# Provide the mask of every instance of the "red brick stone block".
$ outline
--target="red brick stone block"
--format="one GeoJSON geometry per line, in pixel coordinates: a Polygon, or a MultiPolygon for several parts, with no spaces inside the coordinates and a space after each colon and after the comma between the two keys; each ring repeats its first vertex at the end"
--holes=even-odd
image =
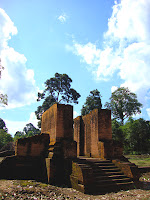
{"type": "Polygon", "coordinates": [[[50,142],[54,144],[56,141],[60,141],[62,138],[66,138],[73,139],[73,107],[70,105],[58,104],[54,104],[54,105],[44,112],[42,116],[41,133],[46,133],[50,135],[50,142]]]}
{"type": "Polygon", "coordinates": [[[111,144],[112,140],[112,136],[111,119],[111,111],[106,109],[95,109],[88,114],[82,117],[81,116],[74,119],[74,139],[77,143],[77,155],[82,155],[90,157],[101,157],[101,158],[106,157],[113,156],[109,154],[113,153],[112,152],[112,149],[108,148],[110,146],[106,142],[106,141],[110,141],[111,144]],[[106,144],[102,145],[102,143],[98,143],[101,141],[105,142],[106,144]],[[105,148],[105,151],[102,149],[105,148]]]}
{"type": "Polygon", "coordinates": [[[18,156],[33,156],[31,157],[45,156],[43,157],[47,156],[48,152],[49,143],[50,139],[49,141],[49,135],[45,134],[40,134],[42,135],[36,135],[31,137],[18,139],[16,142],[15,149],[15,155],[18,156]]]}

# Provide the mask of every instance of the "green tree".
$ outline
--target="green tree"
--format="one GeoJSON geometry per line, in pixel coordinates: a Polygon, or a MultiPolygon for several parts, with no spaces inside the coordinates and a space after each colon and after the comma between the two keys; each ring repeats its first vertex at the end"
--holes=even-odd
{"type": "MultiPolygon", "coordinates": [[[[35,112],[36,115],[38,120],[41,120],[41,117],[43,113],[55,103],[61,103],[59,102],[66,103],[73,103],[77,104],[78,103],[78,99],[80,96],[80,95],[77,91],[72,88],[71,87],[72,80],[67,74],[63,74],[55,73],[55,77],[51,78],[46,80],[45,85],[45,89],[42,93],[38,93],[38,97],[37,101],[44,100],[42,106],[39,106],[35,112]]],[[[40,126],[40,121],[38,124],[39,128],[40,126]]]]}
{"type": "Polygon", "coordinates": [[[101,96],[99,91],[96,89],[92,91],[90,91],[90,95],[86,98],[86,101],[82,107],[81,111],[81,115],[85,115],[89,113],[93,110],[97,108],[100,109],[102,108],[101,97],[103,96],[101,96]]]}
{"type": "Polygon", "coordinates": [[[128,88],[121,87],[119,88],[113,92],[110,98],[110,102],[106,102],[105,106],[106,108],[111,110],[114,118],[117,119],[121,120],[122,125],[124,124],[124,120],[129,117],[130,117],[134,114],[141,113],[141,110],[142,104],[138,102],[136,94],[131,92],[130,91],[128,88]]]}
{"type": "Polygon", "coordinates": [[[131,118],[129,118],[125,125],[123,127],[123,131],[126,136],[126,150],[131,153],[141,154],[146,153],[150,153],[150,122],[145,120],[141,118],[136,120],[134,120],[131,118]]]}
{"type": "Polygon", "coordinates": [[[4,120],[0,118],[0,129],[3,129],[7,132],[6,124],[5,124],[4,120]]]}
{"type": "Polygon", "coordinates": [[[25,137],[28,137],[33,136],[38,134],[39,135],[40,134],[40,130],[35,127],[34,126],[32,123],[27,123],[29,124],[25,124],[27,125],[23,128],[23,132],[25,132],[25,137]]]}
{"type": "Polygon", "coordinates": [[[13,137],[3,129],[0,129],[0,148],[1,148],[8,143],[13,141],[13,137]]]}
{"type": "Polygon", "coordinates": [[[14,136],[14,141],[18,140],[16,139],[25,138],[26,137],[24,132],[20,131],[17,131],[14,136]]]}
{"type": "Polygon", "coordinates": [[[124,134],[122,128],[122,124],[115,119],[113,119],[112,122],[112,136],[113,140],[117,141],[121,141],[123,144],[125,137],[124,139],[124,134]]]}

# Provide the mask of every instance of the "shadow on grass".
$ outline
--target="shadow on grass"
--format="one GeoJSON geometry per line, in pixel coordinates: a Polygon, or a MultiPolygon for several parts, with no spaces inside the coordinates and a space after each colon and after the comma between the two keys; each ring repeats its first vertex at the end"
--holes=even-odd
{"type": "Polygon", "coordinates": [[[150,190],[150,182],[144,181],[140,181],[136,183],[135,182],[136,189],[149,190],[150,190]]]}

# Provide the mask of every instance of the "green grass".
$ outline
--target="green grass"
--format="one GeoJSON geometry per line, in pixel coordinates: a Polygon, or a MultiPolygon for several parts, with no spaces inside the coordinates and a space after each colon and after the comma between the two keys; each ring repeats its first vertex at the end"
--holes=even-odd
{"type": "MultiPolygon", "coordinates": [[[[30,185],[31,186],[35,186],[36,184],[36,182],[31,180],[19,180],[19,182],[20,186],[25,187],[30,185]]],[[[17,182],[16,184],[18,184],[17,182]]]]}
{"type": "Polygon", "coordinates": [[[150,155],[125,155],[127,156],[124,156],[128,158],[130,162],[135,163],[137,166],[142,167],[150,167],[150,155]]]}
{"type": "MultiPolygon", "coordinates": [[[[44,188],[48,186],[48,184],[45,183],[37,182],[33,180],[18,180],[18,182],[16,184],[18,184],[19,181],[19,183],[21,187],[27,187],[27,186],[37,186],[37,185],[40,186],[41,188],[44,188]]],[[[15,183],[14,184],[15,184],[15,183]]]]}

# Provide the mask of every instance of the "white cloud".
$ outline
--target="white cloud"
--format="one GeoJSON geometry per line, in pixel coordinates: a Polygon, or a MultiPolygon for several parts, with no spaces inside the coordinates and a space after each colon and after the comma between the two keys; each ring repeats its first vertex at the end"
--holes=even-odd
{"type": "Polygon", "coordinates": [[[34,71],[31,69],[27,69],[26,66],[27,59],[24,55],[17,52],[13,48],[8,45],[8,41],[10,40],[13,35],[17,34],[17,29],[14,25],[14,24],[9,17],[2,8],[1,10],[0,8],[0,33],[1,31],[0,38],[0,56],[2,65],[5,69],[3,70],[2,75],[0,82],[0,91],[3,93],[8,95],[8,107],[6,108],[12,108],[19,107],[30,104],[36,101],[37,88],[35,84],[34,75],[34,71]]]}
{"type": "Polygon", "coordinates": [[[150,108],[147,108],[146,110],[149,117],[150,117],[150,108]]]}
{"type": "Polygon", "coordinates": [[[4,120],[6,124],[7,129],[8,127],[8,131],[11,135],[15,136],[13,135],[18,131],[23,131],[23,128],[27,125],[25,124],[31,123],[37,128],[38,128],[37,125],[38,122],[34,112],[31,112],[29,119],[30,120],[24,121],[13,121],[5,119],[4,120]]]}
{"type": "Polygon", "coordinates": [[[111,93],[115,92],[114,91],[118,89],[118,87],[114,86],[112,86],[111,89],[111,93]]]}
{"type": "Polygon", "coordinates": [[[86,63],[91,71],[96,75],[95,78],[101,80],[109,80],[115,73],[124,81],[122,85],[137,93],[142,103],[145,103],[148,98],[148,91],[150,87],[150,75],[149,71],[150,63],[149,55],[150,51],[150,25],[149,21],[150,17],[150,0],[122,0],[114,3],[112,15],[108,21],[108,31],[104,35],[104,49],[99,49],[96,45],[91,43],[83,44],[74,43],[74,53],[82,58],[81,61],[86,63]]]}
{"type": "Polygon", "coordinates": [[[73,118],[75,118],[79,116],[81,114],[78,114],[75,110],[73,113],[73,118]]]}
{"type": "Polygon", "coordinates": [[[113,7],[113,12],[111,17],[108,22],[108,31],[106,32],[106,36],[110,36],[116,38],[122,39],[126,39],[130,41],[135,40],[148,40],[150,39],[150,35],[148,34],[150,30],[149,20],[150,16],[150,1],[148,0],[121,0],[120,4],[116,2],[114,6],[113,7]]]}
{"type": "Polygon", "coordinates": [[[67,15],[64,13],[58,17],[58,19],[61,23],[65,23],[67,19],[67,15]]]}

